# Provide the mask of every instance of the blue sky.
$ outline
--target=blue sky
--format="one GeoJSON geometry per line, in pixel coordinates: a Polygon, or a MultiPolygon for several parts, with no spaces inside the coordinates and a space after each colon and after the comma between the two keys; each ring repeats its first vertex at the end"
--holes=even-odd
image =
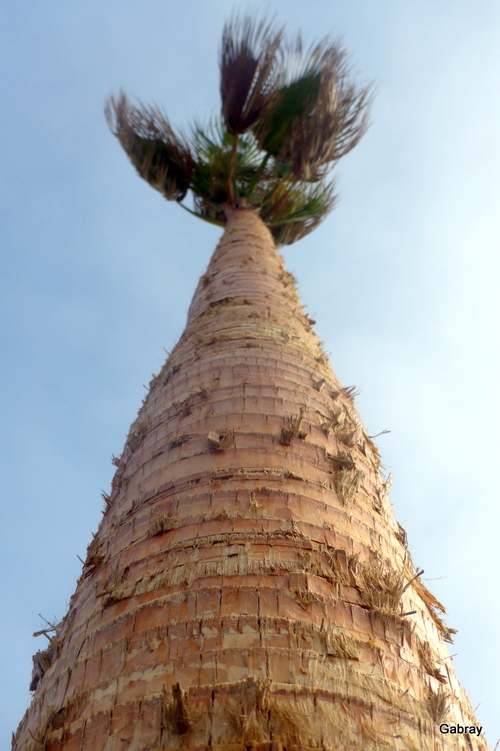
{"type": "MultiPolygon", "coordinates": [[[[138,178],[106,126],[102,112],[105,97],[123,87],[130,95],[163,105],[175,126],[210,117],[219,110],[217,52],[222,25],[234,5],[226,1],[132,0],[32,0],[28,5],[6,0],[0,9],[0,70],[3,110],[0,184],[1,390],[3,399],[1,539],[2,601],[0,747],[5,748],[28,702],[32,654],[44,643],[31,637],[42,621],[63,616],[91,536],[101,519],[101,490],[108,490],[113,471],[110,455],[118,455],[151,378],[182,331],[190,298],[220,233],[165,201],[138,178]]],[[[498,443],[500,186],[500,99],[500,2],[496,0],[287,0],[275,0],[264,6],[249,1],[248,9],[265,8],[310,40],[328,33],[342,37],[362,81],[376,84],[371,131],[337,169],[341,204],[315,233],[283,251],[288,268],[298,276],[300,292],[342,382],[363,389],[356,402],[370,434],[392,430],[378,439],[385,467],[395,476],[391,496],[399,522],[406,528],[414,561],[448,610],[448,623],[460,631],[451,650],[457,674],[467,690],[492,747],[500,736],[499,646],[498,443]]]]}

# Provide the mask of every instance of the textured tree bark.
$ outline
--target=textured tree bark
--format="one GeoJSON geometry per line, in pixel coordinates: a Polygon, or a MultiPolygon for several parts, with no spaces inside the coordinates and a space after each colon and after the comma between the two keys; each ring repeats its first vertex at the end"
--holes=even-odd
{"type": "MultiPolygon", "coordinates": [[[[14,751],[143,751],[157,749],[218,749],[222,751],[315,748],[343,751],[470,749],[468,736],[440,734],[439,723],[477,725],[468,700],[456,678],[444,643],[451,633],[440,618],[441,606],[422,584],[407,549],[405,534],[394,518],[377,451],[357,415],[351,389],[343,388],[333,373],[266,227],[250,210],[235,211],[195,293],[184,332],[159,375],[153,381],[120,457],[100,528],[89,546],[87,560],[67,613],[46,651],[34,663],[34,698],[13,740],[14,751]]],[[[474,739],[474,749],[488,748],[481,737],[474,739]]]]}

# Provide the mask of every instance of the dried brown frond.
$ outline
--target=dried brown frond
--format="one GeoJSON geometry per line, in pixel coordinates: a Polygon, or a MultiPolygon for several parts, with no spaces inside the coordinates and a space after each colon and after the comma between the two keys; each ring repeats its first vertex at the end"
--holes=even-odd
{"type": "Polygon", "coordinates": [[[219,58],[221,81],[220,87],[222,102],[222,114],[229,133],[238,134],[245,132],[257,121],[269,103],[274,92],[277,76],[277,54],[281,41],[283,29],[274,29],[266,19],[257,22],[248,15],[241,19],[235,16],[224,26],[219,58]]]}
{"type": "Polygon", "coordinates": [[[418,578],[412,583],[416,592],[423,600],[437,628],[442,634],[445,641],[452,643],[453,641],[453,636],[458,631],[447,626],[438,614],[438,612],[446,614],[445,608],[425,586],[421,580],[418,578]]]}
{"type": "Polygon", "coordinates": [[[195,162],[188,144],[185,140],[174,132],[165,116],[157,108],[144,106],[134,107],[122,91],[118,98],[110,98],[107,103],[105,112],[109,127],[119,141],[140,175],[169,200],[181,200],[187,192],[195,162]]]}
{"type": "Polygon", "coordinates": [[[418,641],[417,649],[422,668],[430,675],[442,683],[446,683],[447,681],[446,677],[442,674],[438,666],[436,658],[432,651],[428,641],[418,641]]]}
{"type": "Polygon", "coordinates": [[[339,452],[336,456],[329,455],[329,459],[331,464],[334,475],[334,483],[336,492],[344,504],[352,502],[354,499],[364,476],[364,472],[356,468],[356,464],[350,455],[345,452],[339,452]]]}
{"type": "Polygon", "coordinates": [[[334,426],[334,433],[336,438],[345,445],[352,448],[358,444],[361,438],[362,432],[362,426],[359,421],[351,416],[347,410],[342,410],[337,414],[336,423],[334,426]]]}
{"type": "Polygon", "coordinates": [[[334,548],[327,553],[327,561],[332,573],[332,579],[336,582],[350,586],[356,586],[358,582],[357,578],[357,574],[359,567],[358,554],[349,554],[346,550],[334,548]]]}
{"type": "Polygon", "coordinates": [[[317,411],[318,417],[318,422],[322,430],[327,437],[329,433],[339,422],[339,412],[333,411],[329,418],[317,411]]]}
{"type": "Polygon", "coordinates": [[[336,471],[343,468],[350,469],[355,469],[356,465],[350,453],[341,451],[334,455],[328,454],[328,458],[332,468],[332,471],[336,471]]]}
{"type": "Polygon", "coordinates": [[[357,445],[359,438],[360,433],[358,428],[354,427],[355,428],[344,428],[343,430],[339,430],[336,434],[337,438],[348,447],[352,448],[357,445]]]}
{"type": "Polygon", "coordinates": [[[345,387],[341,389],[341,394],[345,396],[347,398],[351,400],[355,400],[353,399],[361,393],[361,392],[357,387],[353,385],[354,386],[345,387]]]}
{"type": "Polygon", "coordinates": [[[449,706],[448,699],[449,701],[449,694],[441,686],[436,693],[430,688],[429,688],[427,700],[427,708],[431,718],[434,722],[439,723],[442,721],[448,712],[449,706]]]}
{"type": "Polygon", "coordinates": [[[280,440],[280,444],[286,446],[290,446],[295,438],[303,432],[303,439],[307,434],[300,430],[301,425],[303,418],[304,409],[303,406],[300,410],[299,415],[286,417],[285,426],[281,428],[280,440]]]}
{"type": "Polygon", "coordinates": [[[338,494],[344,503],[349,503],[353,501],[359,488],[362,479],[364,475],[363,471],[361,470],[343,467],[335,472],[335,488],[338,494]]]}
{"type": "Polygon", "coordinates": [[[360,567],[358,575],[359,588],[365,603],[369,608],[390,616],[402,616],[401,602],[402,596],[407,586],[406,578],[404,573],[393,570],[379,558],[373,555],[368,563],[360,567]]]}

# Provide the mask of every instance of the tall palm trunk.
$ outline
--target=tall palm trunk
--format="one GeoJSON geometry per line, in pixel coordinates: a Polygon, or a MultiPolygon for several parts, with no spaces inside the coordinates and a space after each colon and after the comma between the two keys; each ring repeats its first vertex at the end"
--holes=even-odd
{"type": "MultiPolygon", "coordinates": [[[[266,227],[251,210],[235,210],[194,296],[185,330],[151,389],[128,436],[113,482],[101,525],[89,548],[86,563],[67,613],[46,651],[35,657],[33,701],[14,738],[14,751],[138,751],[188,748],[239,751],[306,747],[352,751],[460,749],[462,740],[439,732],[440,722],[474,725],[472,709],[454,674],[444,643],[451,635],[439,616],[440,605],[423,585],[407,551],[405,534],[394,518],[377,451],[358,418],[350,388],[343,388],[333,373],[266,227]]],[[[474,747],[487,749],[481,737],[474,747]]]]}

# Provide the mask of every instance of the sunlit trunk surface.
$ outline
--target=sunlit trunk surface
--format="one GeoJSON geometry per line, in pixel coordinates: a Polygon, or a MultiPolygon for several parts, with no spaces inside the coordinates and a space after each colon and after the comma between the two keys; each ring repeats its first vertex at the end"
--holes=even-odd
{"type": "Polygon", "coordinates": [[[483,738],[440,733],[440,723],[476,725],[468,699],[457,681],[444,642],[451,638],[439,604],[423,585],[407,550],[405,533],[394,518],[377,451],[358,418],[351,389],[343,387],[333,373],[267,229],[254,213],[236,210],[194,294],[185,331],[150,389],[120,456],[102,522],[89,547],[85,566],[67,613],[46,651],[35,656],[33,700],[14,738],[14,751],[141,751],[161,749],[214,749],[232,751],[319,748],[334,751],[434,751],[438,749],[487,749],[483,738]]]}

